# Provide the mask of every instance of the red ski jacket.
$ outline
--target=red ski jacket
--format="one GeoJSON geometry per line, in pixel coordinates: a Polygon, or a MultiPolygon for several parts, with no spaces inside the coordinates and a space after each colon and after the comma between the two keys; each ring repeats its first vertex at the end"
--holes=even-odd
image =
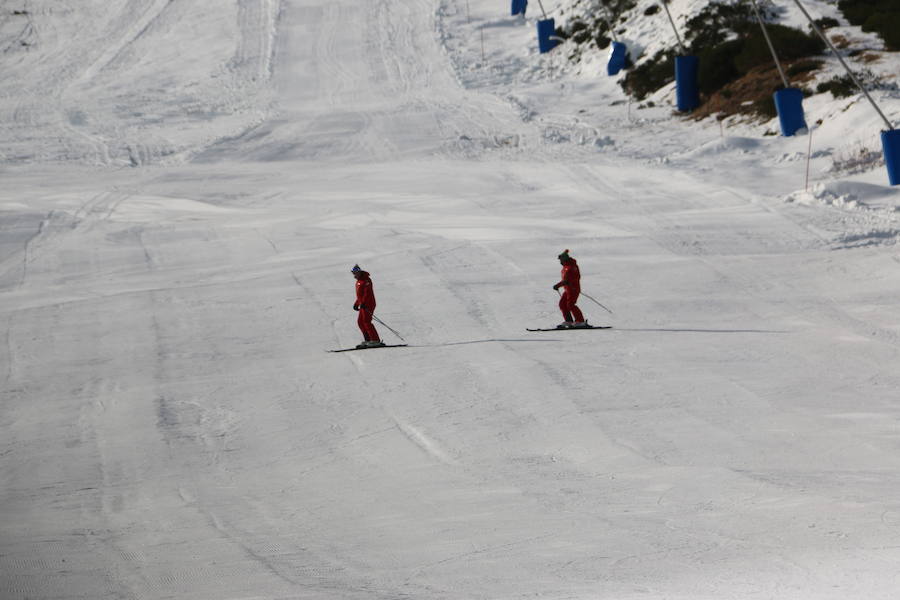
{"type": "Polygon", "coordinates": [[[580,293],[580,273],[579,268],[575,259],[570,258],[569,261],[564,264],[561,270],[561,280],[557,285],[565,287],[569,294],[580,293]]]}
{"type": "Polygon", "coordinates": [[[357,276],[356,287],[356,304],[361,307],[369,311],[373,311],[376,306],[376,302],[372,282],[369,273],[365,271],[360,271],[357,276]]]}

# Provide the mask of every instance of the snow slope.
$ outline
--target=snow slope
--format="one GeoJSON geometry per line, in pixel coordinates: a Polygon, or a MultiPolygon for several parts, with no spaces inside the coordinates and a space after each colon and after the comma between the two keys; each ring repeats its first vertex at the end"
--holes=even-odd
{"type": "Polygon", "coordinates": [[[630,116],[609,82],[564,72],[558,57],[533,54],[533,24],[507,19],[486,1],[442,1],[26,2],[27,15],[4,14],[2,30],[27,36],[3,53],[0,231],[0,598],[606,598],[611,599],[894,598],[898,585],[900,320],[896,193],[866,174],[802,191],[797,159],[773,159],[806,142],[731,136],[657,112],[630,116]],[[358,342],[349,268],[357,261],[373,273],[381,318],[408,339],[412,347],[335,355],[323,351],[358,342]],[[615,312],[580,301],[592,322],[614,324],[614,330],[531,334],[524,327],[558,322],[555,255],[566,247],[580,260],[584,289],[615,312]]]}

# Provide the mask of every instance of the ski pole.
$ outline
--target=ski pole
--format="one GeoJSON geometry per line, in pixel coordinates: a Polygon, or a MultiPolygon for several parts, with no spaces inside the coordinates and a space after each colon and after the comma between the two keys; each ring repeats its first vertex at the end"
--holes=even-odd
{"type": "Polygon", "coordinates": [[[581,291],[581,295],[586,297],[605,310],[611,314],[613,314],[612,311],[591,296],[581,291]]]}
{"type": "Polygon", "coordinates": [[[371,315],[373,319],[386,328],[396,335],[401,341],[406,342],[406,340],[395,330],[381,320],[381,319],[374,315],[371,315]]]}
{"type": "MultiPolygon", "coordinates": [[[[591,300],[599,306],[611,314],[613,314],[611,310],[606,307],[598,301],[584,292],[580,292],[580,295],[584,296],[591,300]]],[[[562,296],[562,292],[560,292],[558,288],[557,290],[556,290],[561,297],[562,296]]]]}

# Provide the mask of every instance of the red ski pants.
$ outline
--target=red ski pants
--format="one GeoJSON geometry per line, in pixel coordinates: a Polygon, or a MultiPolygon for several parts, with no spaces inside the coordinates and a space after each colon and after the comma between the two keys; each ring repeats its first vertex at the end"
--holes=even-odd
{"type": "Polygon", "coordinates": [[[576,306],[576,302],[580,293],[580,290],[572,293],[567,290],[562,293],[559,303],[559,307],[563,315],[565,321],[570,322],[575,321],[580,322],[584,321],[584,317],[580,309],[576,306]]]}
{"type": "Polygon", "coordinates": [[[380,341],[379,335],[372,322],[374,311],[361,306],[358,312],[358,325],[366,341],[380,341]]]}

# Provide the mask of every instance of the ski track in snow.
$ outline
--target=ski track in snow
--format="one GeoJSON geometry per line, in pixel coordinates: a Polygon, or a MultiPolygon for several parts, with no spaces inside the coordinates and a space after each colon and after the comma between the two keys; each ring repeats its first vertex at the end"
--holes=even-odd
{"type": "Polygon", "coordinates": [[[219,5],[133,1],[63,3],[32,0],[25,15],[0,14],[0,64],[10,76],[1,86],[0,293],[0,598],[607,598],[611,599],[892,598],[898,586],[899,370],[897,219],[890,190],[867,181],[821,183],[809,192],[791,192],[797,174],[763,156],[777,141],[719,136],[657,110],[624,114],[610,82],[593,83],[532,49],[534,22],[504,18],[489,2],[237,0],[219,5]],[[610,315],[583,297],[579,304],[592,322],[615,327],[582,335],[525,333],[523,327],[558,322],[555,255],[565,247],[579,259],[586,291],[612,308],[610,315]],[[380,318],[403,334],[410,348],[327,355],[358,340],[349,267],[357,262],[373,272],[380,318]],[[719,156],[728,168],[712,173],[708,156],[719,156]]]}

